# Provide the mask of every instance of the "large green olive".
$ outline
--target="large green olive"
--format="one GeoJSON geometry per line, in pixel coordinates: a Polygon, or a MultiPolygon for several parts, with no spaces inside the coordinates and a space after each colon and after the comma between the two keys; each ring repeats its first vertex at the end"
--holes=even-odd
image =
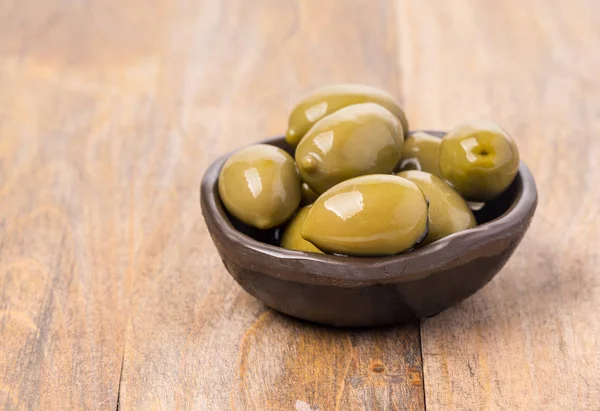
{"type": "Polygon", "coordinates": [[[365,103],[349,106],[341,109],[317,122],[305,136],[297,147],[295,155],[297,165],[303,180],[317,193],[322,193],[339,182],[355,177],[368,174],[383,174],[392,172],[399,160],[403,139],[403,132],[400,122],[391,112],[378,104],[365,103]]]}
{"type": "Polygon", "coordinates": [[[404,112],[392,96],[386,92],[374,87],[355,84],[340,84],[321,88],[314,91],[297,104],[290,114],[286,138],[287,142],[293,146],[297,145],[302,138],[317,121],[341,108],[356,104],[371,102],[378,104],[386,108],[400,120],[405,136],[408,132],[408,123],[404,112]]]}
{"type": "Polygon", "coordinates": [[[360,256],[380,256],[396,254],[409,249],[421,241],[427,233],[428,205],[423,192],[413,183],[403,178],[392,175],[367,175],[347,180],[335,186],[320,196],[310,209],[301,230],[302,237],[327,253],[335,253],[360,256]]]}
{"type": "Polygon", "coordinates": [[[497,197],[509,187],[518,172],[519,162],[519,153],[516,145],[512,138],[501,128],[497,124],[486,121],[473,121],[458,126],[444,136],[440,150],[439,167],[442,175],[465,199],[473,201],[488,201],[497,197]]]}
{"type": "Polygon", "coordinates": [[[315,202],[319,195],[319,194],[313,191],[306,183],[302,183],[301,190],[302,195],[302,199],[301,204],[303,205],[307,205],[311,204],[315,202]]]}
{"type": "Polygon", "coordinates": [[[439,152],[442,140],[423,131],[410,132],[410,134],[405,140],[402,150],[401,160],[399,166],[400,171],[409,170],[421,170],[435,175],[439,177],[441,176],[438,166],[439,152]]]}
{"type": "Polygon", "coordinates": [[[311,207],[311,204],[300,209],[294,218],[288,224],[283,234],[281,241],[281,247],[288,249],[316,253],[323,253],[311,243],[305,240],[301,235],[301,228],[306,217],[311,207]]]}
{"type": "Polygon", "coordinates": [[[299,177],[292,157],[281,149],[270,145],[260,144],[245,148],[233,154],[225,163],[220,172],[218,183],[220,197],[228,211],[239,220],[251,226],[261,229],[268,229],[279,225],[287,221],[297,209],[301,199],[301,181],[299,177]]]}
{"type": "Polygon", "coordinates": [[[477,225],[475,218],[466,201],[451,187],[445,182],[436,176],[426,172],[414,170],[399,172],[397,175],[413,182],[423,191],[429,202],[429,231],[424,243],[427,244],[438,240],[454,233],[474,227],[477,225]]]}

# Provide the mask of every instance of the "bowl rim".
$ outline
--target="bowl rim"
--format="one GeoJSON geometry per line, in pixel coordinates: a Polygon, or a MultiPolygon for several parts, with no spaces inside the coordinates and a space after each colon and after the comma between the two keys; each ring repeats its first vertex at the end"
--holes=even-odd
{"type": "MultiPolygon", "coordinates": [[[[366,283],[377,283],[413,280],[415,276],[419,278],[444,268],[467,262],[482,255],[490,254],[489,250],[485,252],[485,246],[493,242],[511,240],[516,232],[526,231],[537,205],[537,190],[534,177],[524,162],[520,161],[519,170],[513,183],[520,187],[513,202],[501,216],[470,229],[458,232],[420,248],[396,255],[380,257],[353,257],[311,253],[286,249],[259,241],[235,229],[230,221],[218,196],[217,182],[220,171],[227,158],[247,145],[223,155],[212,163],[205,171],[200,188],[200,201],[204,218],[213,239],[217,230],[220,239],[241,247],[246,253],[263,255],[263,264],[258,264],[254,269],[278,278],[299,282],[326,284],[364,285],[366,283]]],[[[280,136],[263,140],[249,145],[261,144],[282,145],[285,141],[284,137],[280,136]]],[[[424,131],[439,136],[443,131],[415,130],[410,132],[424,131]]]]}

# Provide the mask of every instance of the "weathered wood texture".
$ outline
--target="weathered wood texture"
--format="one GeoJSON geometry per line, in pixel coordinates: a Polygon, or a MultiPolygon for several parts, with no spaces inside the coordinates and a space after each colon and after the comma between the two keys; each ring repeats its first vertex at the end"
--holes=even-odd
{"type": "Polygon", "coordinates": [[[402,75],[401,85],[409,117],[415,126],[447,128],[465,119],[476,117],[492,118],[507,128],[516,138],[523,158],[531,168],[538,183],[539,207],[530,230],[509,264],[491,284],[459,306],[423,323],[422,331],[427,410],[597,410],[600,406],[600,313],[600,162],[600,28],[598,21],[600,2],[594,1],[438,1],[400,1],[397,10],[398,59],[402,75]]]}
{"type": "Polygon", "coordinates": [[[199,213],[197,187],[204,168],[221,153],[283,131],[289,108],[300,95],[316,85],[337,81],[362,80],[396,90],[393,9],[384,3],[358,2],[234,1],[220,2],[210,0],[169,4],[170,27],[158,60],[169,75],[157,80],[165,95],[165,110],[155,110],[155,119],[164,125],[157,133],[152,122],[141,131],[149,147],[135,180],[139,226],[142,230],[135,266],[120,402],[125,409],[174,408],[259,410],[264,409],[348,409],[346,404],[355,402],[366,409],[399,403],[411,409],[423,409],[418,327],[412,326],[393,331],[394,341],[386,341],[385,334],[357,335],[314,328],[266,311],[262,305],[242,291],[227,274],[212,245],[199,213]],[[369,371],[368,363],[383,360],[388,368],[383,374],[369,371]]]}
{"type": "Polygon", "coordinates": [[[200,409],[277,410],[425,409],[431,410],[462,409],[596,409],[600,401],[600,317],[596,308],[600,300],[600,186],[600,141],[595,134],[600,128],[600,30],[597,25],[598,1],[426,1],[170,0],[15,1],[0,2],[0,397],[0,409],[116,409],[200,409]],[[284,130],[288,108],[304,93],[317,85],[353,81],[389,88],[404,104],[414,127],[447,128],[465,119],[482,116],[497,120],[516,136],[521,152],[539,181],[540,205],[529,234],[503,272],[481,292],[455,308],[422,324],[423,365],[418,326],[368,331],[339,331],[300,322],[270,311],[242,291],[223,269],[200,215],[197,188],[204,169],[221,153],[284,130]]]}
{"type": "Polygon", "coordinates": [[[423,409],[423,388],[418,325],[369,333],[338,332],[301,323],[271,312],[243,292],[226,273],[206,232],[198,204],[198,184],[205,167],[219,155],[241,145],[283,132],[288,109],[301,94],[316,86],[339,81],[362,81],[397,91],[395,52],[394,9],[386,2],[211,1],[108,1],[74,2],[51,0],[2,3],[0,10],[1,152],[1,276],[2,339],[0,404],[17,409],[115,409],[118,397],[121,409],[364,409],[383,408],[423,409]]]}

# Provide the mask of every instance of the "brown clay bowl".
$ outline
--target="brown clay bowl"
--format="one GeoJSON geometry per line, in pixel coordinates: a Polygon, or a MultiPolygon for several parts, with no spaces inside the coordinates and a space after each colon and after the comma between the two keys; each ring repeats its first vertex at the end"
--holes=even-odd
{"type": "MultiPolygon", "coordinates": [[[[292,251],[278,247],[278,230],[260,232],[247,228],[229,216],[219,198],[217,184],[220,168],[231,153],[215,161],[207,170],[201,183],[201,208],[210,234],[227,270],[246,291],[273,309],[292,316],[319,323],[347,327],[393,325],[433,316],[473,294],[485,285],[499,272],[520,242],[529,226],[537,204],[537,193],[534,178],[525,164],[521,162],[519,172],[511,187],[500,197],[475,212],[479,225],[475,228],[460,232],[418,249],[398,255],[386,257],[344,257],[292,251]]],[[[262,142],[293,151],[281,136],[262,142]]]]}

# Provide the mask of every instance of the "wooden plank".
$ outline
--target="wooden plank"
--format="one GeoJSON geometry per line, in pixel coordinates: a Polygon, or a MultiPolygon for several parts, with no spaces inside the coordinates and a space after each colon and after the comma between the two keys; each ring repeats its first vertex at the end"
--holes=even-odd
{"type": "Polygon", "coordinates": [[[86,3],[52,0],[44,2],[26,1],[0,3],[0,265],[0,408],[21,410],[116,409],[119,378],[123,357],[125,324],[124,279],[134,259],[131,245],[132,221],[131,170],[137,161],[135,123],[145,120],[145,60],[152,37],[145,30],[142,2],[128,2],[129,8],[119,8],[105,1],[86,3]]]}
{"type": "Polygon", "coordinates": [[[423,395],[418,326],[362,333],[339,331],[308,325],[269,311],[239,288],[226,272],[212,244],[200,215],[197,190],[200,177],[210,162],[231,149],[284,132],[288,111],[296,100],[313,87],[334,82],[360,81],[397,91],[393,10],[386,1],[306,2],[271,0],[200,1],[165,2],[166,10],[156,16],[155,25],[164,20],[166,26],[155,46],[160,66],[155,93],[149,102],[148,123],[136,130],[139,158],[129,182],[136,216],[135,261],[120,399],[122,409],[295,409],[299,410],[370,409],[423,409],[423,395]]]}
{"type": "Polygon", "coordinates": [[[600,86],[597,75],[600,70],[600,29],[597,23],[600,3],[592,0],[515,2],[510,0],[487,2],[402,0],[397,9],[399,29],[399,57],[409,118],[416,127],[448,128],[466,119],[484,117],[496,120],[516,137],[522,156],[536,176],[540,196],[538,210],[528,235],[506,267],[489,286],[457,307],[427,321],[422,326],[427,410],[535,410],[597,410],[600,403],[600,316],[597,308],[600,301],[600,188],[598,184],[600,143],[600,86]]]}

